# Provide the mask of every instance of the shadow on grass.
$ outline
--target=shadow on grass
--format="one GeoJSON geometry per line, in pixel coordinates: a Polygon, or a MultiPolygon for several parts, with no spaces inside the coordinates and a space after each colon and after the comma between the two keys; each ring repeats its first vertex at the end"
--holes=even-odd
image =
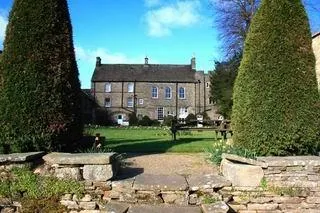
{"type": "MultiPolygon", "coordinates": [[[[167,152],[170,149],[176,146],[187,144],[194,142],[199,142],[204,141],[209,139],[205,138],[181,138],[176,141],[167,140],[163,139],[161,140],[157,140],[153,138],[149,139],[145,139],[127,140],[122,140],[106,141],[105,146],[106,147],[111,149],[116,152],[121,153],[140,153],[144,155],[148,154],[161,153],[167,152]]],[[[189,150],[192,151],[194,150],[189,150]]]]}

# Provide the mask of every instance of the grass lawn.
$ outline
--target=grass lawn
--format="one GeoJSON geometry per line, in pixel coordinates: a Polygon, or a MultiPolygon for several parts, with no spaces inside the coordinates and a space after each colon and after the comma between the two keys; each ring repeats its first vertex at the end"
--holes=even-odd
{"type": "Polygon", "coordinates": [[[177,141],[173,142],[170,130],[163,128],[152,128],[154,127],[146,128],[125,128],[103,127],[95,128],[86,129],[87,133],[94,135],[98,133],[106,138],[105,142],[102,146],[117,152],[141,152],[147,153],[154,152],[158,153],[167,152],[203,152],[207,148],[212,147],[216,140],[221,140],[220,137],[216,139],[216,135],[214,131],[210,130],[206,131],[184,131],[178,132],[177,137],[177,141]]]}

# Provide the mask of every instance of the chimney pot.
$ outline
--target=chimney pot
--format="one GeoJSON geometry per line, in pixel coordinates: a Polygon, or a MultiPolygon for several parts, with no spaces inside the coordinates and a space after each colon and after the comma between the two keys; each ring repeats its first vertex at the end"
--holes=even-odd
{"type": "Polygon", "coordinates": [[[192,70],[196,70],[196,59],[194,55],[191,60],[191,68],[192,70]]]}
{"type": "Polygon", "coordinates": [[[145,60],[145,65],[148,65],[148,57],[146,55],[145,60]]]}
{"type": "Polygon", "coordinates": [[[96,67],[102,66],[101,65],[101,58],[100,57],[96,57],[96,67]]]}

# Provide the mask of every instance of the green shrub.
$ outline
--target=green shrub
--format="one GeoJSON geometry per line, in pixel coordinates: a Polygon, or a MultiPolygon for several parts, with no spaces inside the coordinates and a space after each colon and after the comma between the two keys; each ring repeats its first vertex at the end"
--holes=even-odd
{"type": "Polygon", "coordinates": [[[197,119],[196,115],[195,115],[191,113],[189,114],[188,115],[185,119],[186,124],[191,125],[196,125],[197,123],[197,119]]]}
{"type": "Polygon", "coordinates": [[[129,115],[129,124],[130,126],[134,126],[138,125],[138,119],[136,115],[136,113],[132,113],[130,114],[129,115]]]}
{"type": "Polygon", "coordinates": [[[22,152],[40,150],[61,150],[70,148],[73,144],[81,138],[83,127],[81,120],[81,91],[74,51],[71,22],[68,10],[67,1],[45,0],[36,3],[31,0],[15,0],[9,16],[0,68],[2,76],[0,96],[0,145],[9,144],[10,152],[22,152]]]}
{"type": "Polygon", "coordinates": [[[137,123],[141,126],[151,126],[152,122],[150,118],[147,116],[143,116],[143,118],[137,123]]]}
{"type": "Polygon", "coordinates": [[[312,48],[311,34],[307,16],[303,6],[300,0],[263,0],[259,9],[253,19],[245,43],[244,53],[234,87],[233,99],[232,124],[234,145],[256,152],[260,155],[293,155],[314,154],[319,151],[320,135],[320,104],[315,72],[315,59],[312,48]]]}
{"type": "Polygon", "coordinates": [[[171,127],[172,125],[172,124],[174,117],[170,115],[164,117],[163,125],[171,127]]]}
{"type": "Polygon", "coordinates": [[[217,165],[218,165],[221,163],[222,159],[222,154],[224,153],[233,154],[248,158],[255,159],[256,159],[257,155],[256,153],[246,149],[232,146],[227,144],[225,140],[219,140],[214,143],[212,147],[205,150],[209,157],[208,158],[211,162],[217,165]]]}
{"type": "Polygon", "coordinates": [[[67,193],[80,195],[80,194],[84,193],[84,186],[78,182],[73,180],[62,180],[52,177],[45,177],[39,176],[35,174],[31,171],[25,168],[14,168],[11,172],[11,176],[6,179],[0,181],[0,196],[7,197],[15,199],[19,199],[23,198],[28,199],[47,199],[53,197],[59,197],[64,194],[67,193]]]}
{"type": "Polygon", "coordinates": [[[60,204],[59,199],[58,197],[50,197],[52,198],[40,199],[24,199],[21,201],[22,211],[24,213],[63,213],[68,211],[67,207],[60,204]]]}

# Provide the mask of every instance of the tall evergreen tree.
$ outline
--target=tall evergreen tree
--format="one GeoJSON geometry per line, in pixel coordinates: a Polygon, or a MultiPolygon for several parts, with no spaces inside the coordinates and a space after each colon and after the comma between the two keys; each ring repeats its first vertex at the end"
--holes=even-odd
{"type": "Polygon", "coordinates": [[[234,141],[235,145],[254,151],[262,155],[287,155],[315,153],[319,147],[320,113],[319,94],[317,90],[315,71],[315,58],[312,50],[310,29],[306,13],[300,0],[263,0],[260,7],[253,19],[246,39],[243,58],[239,69],[234,88],[233,101],[232,128],[234,132],[234,141]]]}
{"type": "Polygon", "coordinates": [[[231,115],[233,102],[232,101],[233,87],[234,83],[240,63],[241,59],[241,55],[236,55],[226,61],[219,62],[215,62],[215,67],[214,71],[210,73],[210,79],[211,85],[210,92],[211,98],[216,104],[218,108],[218,113],[223,115],[225,118],[230,119],[231,115]]]}
{"type": "Polygon", "coordinates": [[[7,27],[2,58],[1,68],[3,76],[3,85],[0,95],[0,141],[3,152],[3,147],[9,148],[11,152],[16,151],[49,150],[59,150],[67,148],[70,144],[81,137],[83,128],[81,121],[80,95],[81,91],[73,43],[71,21],[66,0],[15,0],[9,16],[9,22],[7,27]]]}

